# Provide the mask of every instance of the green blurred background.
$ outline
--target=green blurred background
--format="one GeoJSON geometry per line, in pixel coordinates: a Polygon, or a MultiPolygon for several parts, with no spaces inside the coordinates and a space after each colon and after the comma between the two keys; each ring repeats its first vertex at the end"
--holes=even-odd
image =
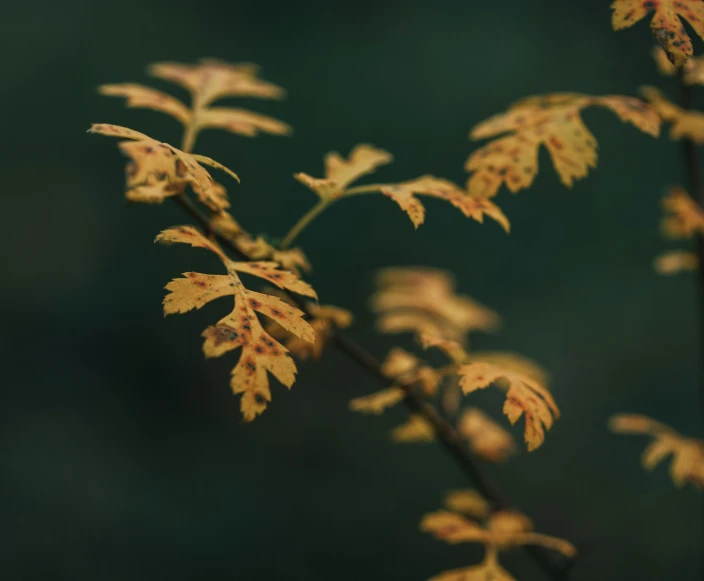
{"type": "MultiPolygon", "coordinates": [[[[186,316],[162,318],[163,285],[183,271],[208,268],[202,252],[151,244],[159,229],[184,221],[175,207],[128,207],[123,199],[124,161],[112,140],[84,133],[92,122],[116,122],[174,143],[179,137],[177,123],[157,113],[124,109],[120,101],[95,94],[99,83],[134,81],[169,87],[144,76],[145,65],[160,60],[192,61],[205,56],[260,63],[265,77],[289,90],[287,102],[239,102],[292,123],[294,136],[249,139],[212,131],[202,134],[197,150],[234,168],[243,180],[229,189],[235,214],[249,229],[279,237],[315,199],[290,176],[297,171],[321,174],[323,153],[366,141],[394,152],[396,163],[378,171],[378,178],[394,182],[429,173],[462,182],[470,127],[522,96],[551,91],[634,94],[640,84],[659,84],[675,96],[674,80],[659,78],[648,53],[653,43],[646,22],[621,33],[611,32],[608,2],[508,1],[503,2],[378,0],[349,3],[187,0],[18,2],[4,7],[2,122],[3,227],[1,300],[3,365],[1,578],[73,580],[292,580],[425,579],[442,570],[476,563],[482,551],[472,545],[448,547],[417,531],[422,513],[438,508],[444,492],[467,482],[437,445],[401,446],[390,443],[387,431],[406,417],[402,407],[375,419],[348,412],[349,398],[378,389],[366,373],[332,351],[317,365],[303,364],[291,393],[276,383],[270,409],[253,424],[244,424],[227,382],[236,354],[207,362],[201,357],[199,332],[228,310],[223,302],[186,316]]],[[[367,305],[375,269],[393,265],[429,265],[453,270],[461,289],[504,315],[505,326],[497,336],[477,336],[476,347],[519,351],[548,367],[563,416],[538,452],[521,455],[492,474],[542,531],[569,539],[583,549],[572,579],[700,579],[702,495],[691,487],[675,489],[663,465],[649,475],[638,464],[646,439],[612,435],[605,429],[609,414],[626,411],[650,414],[690,435],[700,434],[696,294],[693,277],[658,278],[651,267],[653,256],[671,246],[658,236],[659,199],[666,187],[684,180],[679,146],[664,137],[654,141],[603,110],[588,110],[584,118],[600,142],[600,166],[570,191],[561,186],[544,152],[535,186],[513,197],[504,190],[497,200],[514,224],[509,237],[492,221],[480,226],[444,203],[428,201],[427,223],[417,231],[392,202],[380,196],[353,199],[334,207],[299,239],[316,269],[310,278],[323,301],[347,307],[358,315],[350,334],[381,356],[394,344],[410,345],[409,339],[376,335],[367,305]]],[[[545,578],[523,553],[508,554],[505,566],[521,580],[545,578]]],[[[500,419],[501,395],[490,390],[469,399],[500,419]]]]}

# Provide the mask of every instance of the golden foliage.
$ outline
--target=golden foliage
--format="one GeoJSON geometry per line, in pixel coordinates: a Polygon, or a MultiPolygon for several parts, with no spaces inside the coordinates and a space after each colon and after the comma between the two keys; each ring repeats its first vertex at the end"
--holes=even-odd
{"type": "Polygon", "coordinates": [[[410,416],[407,422],[393,429],[391,433],[392,440],[399,443],[423,443],[432,441],[435,437],[435,433],[431,424],[421,415],[414,414],[410,416]]]}
{"type": "Polygon", "coordinates": [[[377,290],[371,299],[371,307],[378,315],[377,326],[383,333],[413,332],[419,335],[425,333],[438,337],[464,341],[468,333],[475,330],[492,331],[498,327],[500,320],[497,314],[466,296],[456,294],[452,277],[444,271],[419,267],[381,269],[376,278],[377,290]]]}
{"type": "Polygon", "coordinates": [[[523,414],[525,418],[525,426],[524,437],[529,452],[537,449],[544,441],[544,431],[550,429],[554,422],[553,418],[559,418],[559,410],[552,396],[545,386],[528,375],[503,367],[488,363],[479,362],[463,365],[457,372],[460,376],[460,386],[465,394],[487,387],[492,384],[506,382],[508,386],[503,411],[513,425],[523,414]]]}
{"type": "Polygon", "coordinates": [[[452,491],[446,494],[444,501],[445,506],[450,510],[456,513],[467,515],[477,520],[484,520],[488,518],[491,512],[489,504],[477,491],[470,489],[462,489],[452,491]]]}
{"type": "Polygon", "coordinates": [[[165,198],[181,193],[186,185],[190,185],[200,201],[214,212],[219,212],[230,206],[223,187],[215,182],[203,165],[207,165],[224,171],[239,182],[237,175],[229,169],[208,157],[187,153],[165,143],[160,142],[134,130],[110,124],[94,124],[89,132],[126,139],[118,144],[123,153],[131,159],[131,163],[127,165],[127,191],[126,196],[129,200],[160,204],[165,198]]]}
{"type": "Polygon", "coordinates": [[[446,497],[445,504],[469,516],[470,518],[445,510],[441,510],[424,515],[420,524],[420,529],[449,544],[468,542],[485,544],[486,554],[483,562],[473,567],[448,571],[432,578],[434,580],[453,581],[478,580],[485,581],[489,579],[498,580],[513,578],[498,565],[498,553],[516,546],[529,545],[539,545],[559,552],[569,557],[574,557],[577,553],[575,547],[567,541],[554,537],[533,532],[532,522],[524,515],[516,511],[502,510],[490,513],[486,504],[482,504],[482,498],[473,491],[455,491],[446,497]]]}
{"type": "MultiPolygon", "coordinates": [[[[322,356],[324,350],[332,338],[335,329],[343,329],[348,327],[352,324],[353,316],[351,312],[345,309],[331,305],[319,305],[308,301],[304,307],[309,315],[309,322],[315,333],[315,342],[311,343],[288,331],[275,321],[268,321],[265,328],[273,337],[281,341],[293,356],[301,360],[319,360],[322,356]]],[[[285,295],[281,295],[282,300],[291,303],[285,295]]]]}
{"type": "Polygon", "coordinates": [[[699,265],[698,257],[693,253],[679,250],[675,250],[660,254],[654,261],[653,267],[658,274],[665,275],[673,275],[682,272],[693,271],[697,269],[699,265]]]}
{"type": "Polygon", "coordinates": [[[683,66],[679,69],[672,64],[664,51],[659,45],[653,48],[652,54],[657,68],[662,75],[671,76],[675,74],[678,70],[682,70],[683,80],[686,85],[704,85],[704,57],[690,57],[683,66]]]}
{"type": "Polygon", "coordinates": [[[496,115],[475,126],[469,136],[475,140],[489,138],[494,139],[470,155],[465,165],[466,170],[472,173],[467,183],[467,189],[470,195],[489,197],[495,196],[503,183],[514,193],[531,186],[538,172],[538,150],[543,145],[547,148],[560,179],[566,186],[571,187],[574,181],[585,177],[589,169],[597,166],[597,142],[580,117],[581,110],[591,106],[600,106],[611,110],[624,122],[629,122],[642,131],[656,137],[659,133],[660,121],[654,110],[637,98],[615,95],[596,97],[573,93],[556,93],[523,99],[510,107],[507,112],[496,115]]]}
{"type": "MultiPolygon", "coordinates": [[[[388,354],[381,367],[382,373],[388,377],[406,386],[413,386],[420,389],[423,394],[427,396],[435,395],[442,378],[440,372],[422,363],[419,359],[410,353],[400,348],[394,348],[388,354]]],[[[349,406],[351,410],[363,413],[379,415],[388,408],[393,406],[402,401],[405,395],[404,388],[393,386],[368,395],[356,398],[350,401],[349,406]]]]}
{"type": "Polygon", "coordinates": [[[479,409],[470,407],[463,411],[458,424],[458,431],[468,440],[470,448],[474,454],[486,461],[498,463],[505,461],[517,451],[512,435],[479,409]]]}
{"type": "Polygon", "coordinates": [[[697,234],[704,234],[704,211],[698,203],[683,189],[679,187],[671,187],[661,202],[665,213],[662,223],[662,228],[664,235],[670,238],[690,238],[697,234]]]}
{"type": "Polygon", "coordinates": [[[509,233],[510,225],[507,218],[495,204],[488,200],[471,196],[459,186],[449,181],[428,175],[397,184],[377,184],[352,188],[348,187],[356,180],[375,171],[378,167],[391,163],[394,158],[390,153],[367,144],[360,144],[354,148],[346,160],[337,152],[328,153],[325,158],[325,178],[316,178],[304,173],[294,174],[295,179],[316,193],[322,202],[329,203],[340,198],[367,193],[380,192],[395,201],[409,217],[416,228],[425,221],[425,209],[417,195],[422,195],[444,200],[456,207],[467,217],[482,223],[485,215],[495,220],[509,233]]]}
{"type": "Polygon", "coordinates": [[[256,136],[259,132],[285,136],[291,132],[290,126],[278,120],[242,109],[225,107],[209,107],[212,102],[225,97],[252,97],[278,99],[284,98],[284,90],[257,77],[257,67],[250,64],[233,65],[213,59],[205,59],[196,65],[173,63],[160,63],[149,66],[148,72],[153,76],[181,85],[191,92],[192,104],[191,109],[172,96],[149,87],[131,83],[102,85],[99,90],[103,95],[127,98],[127,106],[151,109],[171,115],[189,128],[192,140],[201,129],[215,128],[246,136],[256,136]]]}
{"type": "Polygon", "coordinates": [[[614,0],[611,6],[613,10],[612,23],[614,30],[619,30],[630,27],[647,16],[650,12],[654,12],[650,25],[651,30],[657,42],[661,45],[672,64],[678,67],[682,66],[693,53],[692,42],[679,17],[686,19],[698,35],[704,39],[704,4],[699,0],[614,0]]]}
{"type": "Polygon", "coordinates": [[[246,273],[263,279],[279,287],[305,296],[316,297],[314,290],[292,273],[280,270],[275,262],[236,262],[229,259],[217,245],[191,226],[182,226],[162,231],[155,240],[164,243],[182,243],[209,250],[218,256],[227,270],[227,275],[214,275],[192,272],[184,273],[184,278],[173,279],[166,287],[169,293],[164,300],[164,314],[183,313],[200,308],[210,301],[226,296],[234,296],[234,311],[203,332],[205,340],[203,348],[206,357],[217,357],[232,350],[242,348],[239,361],[232,371],[231,386],[234,393],[242,393],[241,410],[245,420],[250,421],[263,412],[271,398],[267,372],[272,374],[289,389],[295,380],[296,367],[287,350],[265,331],[257,317],[257,312],[275,321],[289,332],[309,343],[315,343],[315,330],[303,317],[303,312],[274,296],[251,291],[245,288],[240,279],[240,273],[246,273]]]}
{"type": "Polygon", "coordinates": [[[704,144],[704,114],[696,111],[685,110],[668,100],[658,89],[651,87],[644,87],[640,90],[644,97],[655,110],[662,120],[671,124],[670,133],[671,140],[689,139],[699,145],[704,144]]]}
{"type": "Polygon", "coordinates": [[[645,450],[642,456],[642,462],[645,469],[651,470],[662,460],[668,456],[672,455],[672,461],[670,465],[670,474],[676,486],[681,487],[686,483],[690,483],[699,488],[704,488],[704,441],[684,437],[669,427],[645,416],[634,414],[618,414],[611,417],[609,425],[612,431],[621,434],[639,434],[652,436],[653,440],[645,450]]]}
{"type": "Polygon", "coordinates": [[[453,365],[446,373],[459,375],[459,385],[465,395],[493,384],[507,391],[503,411],[513,426],[523,414],[525,418],[524,438],[529,452],[535,450],[544,442],[545,430],[549,430],[560,414],[552,395],[546,387],[546,375],[536,364],[510,353],[468,353],[455,341],[440,339],[424,335],[422,341],[424,348],[433,347],[440,349],[453,361],[453,365]]]}

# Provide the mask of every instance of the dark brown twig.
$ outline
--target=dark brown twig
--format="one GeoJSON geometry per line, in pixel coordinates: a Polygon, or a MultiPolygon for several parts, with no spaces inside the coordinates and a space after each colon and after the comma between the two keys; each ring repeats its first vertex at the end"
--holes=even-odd
{"type": "MultiPolygon", "coordinates": [[[[332,341],[336,348],[358,364],[383,384],[387,386],[399,386],[405,390],[406,396],[403,401],[410,411],[420,415],[431,424],[442,445],[469,478],[480,493],[497,509],[509,508],[511,504],[498,487],[485,472],[469,450],[466,442],[459,432],[431,405],[416,392],[413,385],[403,385],[386,376],[382,371],[380,362],[369,352],[338,329],[333,334],[332,341]]],[[[566,581],[575,559],[556,557],[541,548],[532,546],[523,546],[525,550],[550,578],[556,581],[566,581]]],[[[183,194],[172,198],[199,226],[207,234],[213,236],[232,253],[246,260],[250,260],[231,240],[217,234],[208,217],[200,211],[190,199],[183,194]]],[[[288,297],[303,311],[308,313],[304,303],[297,297],[287,293],[288,297]]]]}

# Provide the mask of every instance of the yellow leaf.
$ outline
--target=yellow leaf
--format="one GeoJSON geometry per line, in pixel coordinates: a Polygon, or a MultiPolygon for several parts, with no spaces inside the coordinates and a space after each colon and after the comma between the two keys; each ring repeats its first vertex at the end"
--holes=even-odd
{"type": "Polygon", "coordinates": [[[470,448],[474,454],[489,462],[504,462],[517,451],[512,435],[480,410],[476,408],[468,408],[463,412],[458,425],[458,430],[469,442],[470,448]]]}
{"type": "Polygon", "coordinates": [[[611,6],[613,11],[612,18],[612,25],[615,30],[620,30],[631,26],[646,17],[650,12],[654,11],[650,26],[655,38],[665,51],[670,61],[677,67],[682,66],[693,53],[691,40],[678,16],[687,20],[698,35],[704,39],[704,4],[699,0],[614,0],[611,6]]]}
{"type": "Polygon", "coordinates": [[[131,163],[127,168],[127,197],[135,200],[142,201],[160,202],[167,197],[180,193],[185,185],[189,184],[202,203],[216,213],[230,206],[224,188],[215,182],[201,163],[212,165],[229,173],[234,178],[239,179],[233,172],[210,158],[186,153],[168,144],[160,142],[138,132],[119,126],[107,124],[94,124],[89,131],[105,135],[124,138],[131,140],[120,142],[118,147],[131,159],[131,163]],[[150,191],[148,196],[138,190],[139,194],[130,194],[131,189],[149,187],[150,191]]]}
{"type": "Polygon", "coordinates": [[[354,399],[349,402],[349,408],[353,411],[370,414],[380,415],[386,409],[395,405],[404,399],[406,393],[402,388],[392,387],[371,394],[366,396],[359,397],[354,399]]]}
{"type": "Polygon", "coordinates": [[[198,117],[198,128],[214,128],[223,129],[233,133],[251,137],[256,136],[259,132],[275,135],[289,135],[293,129],[287,124],[273,118],[248,111],[243,109],[225,108],[209,108],[202,111],[198,117]]]}
{"type": "Polygon", "coordinates": [[[545,435],[544,430],[552,427],[555,418],[559,418],[559,411],[550,393],[543,385],[526,375],[512,370],[488,363],[477,362],[461,366],[457,373],[461,376],[460,384],[465,394],[484,388],[500,380],[505,380],[509,384],[503,411],[511,423],[515,424],[521,415],[525,415],[525,425],[524,438],[529,451],[533,451],[543,443],[545,435]]]}
{"type": "Polygon", "coordinates": [[[431,424],[421,416],[415,414],[410,416],[409,420],[405,423],[393,429],[391,433],[392,440],[399,443],[414,443],[429,442],[434,440],[434,430],[431,424]]]}
{"type": "Polygon", "coordinates": [[[360,144],[353,149],[346,161],[338,152],[329,152],[325,158],[325,178],[314,178],[304,173],[294,174],[295,178],[315,192],[322,199],[338,197],[347,187],[347,186],[361,177],[375,171],[377,167],[393,162],[393,156],[388,152],[367,144],[360,144]]]}
{"type": "Polygon", "coordinates": [[[486,500],[475,490],[461,489],[452,491],[445,496],[444,503],[451,511],[458,513],[465,514],[477,520],[483,520],[489,517],[490,513],[490,507],[486,500]]]}
{"type": "Polygon", "coordinates": [[[665,235],[670,238],[690,238],[697,234],[704,234],[704,211],[698,203],[683,189],[679,187],[673,187],[668,190],[662,201],[662,206],[665,211],[665,216],[662,222],[662,228],[665,235]]]}
{"type": "Polygon", "coordinates": [[[189,123],[191,119],[191,113],[188,107],[176,98],[155,89],[137,84],[127,83],[121,84],[107,84],[99,86],[99,92],[104,95],[122,97],[127,98],[127,107],[140,108],[146,108],[162,112],[172,116],[185,125],[189,123]]]}
{"type": "Polygon", "coordinates": [[[464,542],[476,542],[485,543],[490,541],[490,535],[487,530],[475,522],[455,513],[442,510],[423,515],[420,526],[421,531],[429,533],[439,540],[452,544],[464,542]]]}
{"type": "Polygon", "coordinates": [[[657,256],[654,262],[654,268],[660,275],[673,275],[682,272],[693,271],[697,269],[699,265],[698,257],[694,253],[685,251],[670,251],[657,256]]]}
{"type": "Polygon", "coordinates": [[[547,148],[560,179],[566,186],[571,187],[574,181],[585,177],[589,169],[597,165],[597,141],[584,124],[580,116],[581,111],[588,106],[601,106],[609,109],[625,122],[629,122],[645,133],[655,136],[659,134],[660,121],[654,110],[637,98],[615,95],[599,97],[567,93],[558,93],[524,99],[510,107],[506,113],[499,114],[475,126],[469,136],[473,139],[495,138],[494,140],[472,153],[467,160],[465,168],[472,173],[467,183],[467,189],[470,195],[482,197],[493,197],[504,183],[514,193],[531,186],[538,172],[538,150],[542,144],[547,148]]]}
{"type": "Polygon", "coordinates": [[[315,342],[315,330],[303,318],[303,312],[276,297],[248,290],[242,283],[238,273],[245,272],[270,281],[275,280],[280,287],[297,292],[314,293],[310,287],[286,271],[278,271],[272,263],[247,263],[231,261],[216,244],[189,225],[164,230],[155,240],[165,243],[184,243],[214,252],[222,261],[227,271],[227,275],[212,275],[197,273],[185,273],[185,278],[174,279],[165,288],[170,291],[164,300],[164,314],[182,313],[199,308],[211,301],[226,296],[234,296],[234,311],[202,333],[205,340],[203,348],[206,357],[217,357],[231,350],[242,348],[239,361],[232,371],[231,384],[233,393],[242,393],[241,410],[245,420],[250,421],[263,412],[271,398],[267,371],[288,388],[295,382],[296,366],[288,354],[288,350],[265,331],[257,317],[259,313],[275,321],[289,332],[310,343],[315,342]]]}
{"type": "Polygon", "coordinates": [[[315,332],[316,339],[313,345],[273,323],[267,326],[267,331],[276,338],[280,339],[293,356],[301,360],[313,359],[318,360],[322,357],[323,351],[332,338],[334,330],[349,327],[352,323],[353,317],[351,313],[345,309],[330,305],[319,305],[312,303],[306,303],[306,309],[310,316],[310,324],[315,332]]]}
{"type": "Polygon", "coordinates": [[[424,195],[444,200],[461,210],[466,217],[474,219],[481,224],[485,214],[499,223],[508,234],[510,230],[510,225],[508,220],[501,210],[492,202],[484,198],[473,197],[458,186],[449,181],[431,176],[424,176],[412,180],[397,184],[382,185],[381,192],[392,199],[406,212],[416,228],[424,222],[426,210],[416,195],[424,195]]]}
{"type": "Polygon", "coordinates": [[[671,140],[689,139],[699,145],[704,144],[704,114],[696,111],[691,111],[685,110],[669,101],[658,89],[651,87],[644,87],[640,90],[644,97],[655,110],[662,120],[671,124],[670,133],[671,140]]]}
{"type": "Polygon", "coordinates": [[[652,436],[654,440],[643,453],[642,462],[646,469],[651,470],[662,460],[672,454],[672,462],[670,466],[670,474],[676,486],[681,487],[686,483],[690,483],[699,488],[704,488],[704,441],[684,437],[669,427],[645,416],[634,414],[618,414],[611,417],[610,422],[611,431],[622,434],[640,434],[652,436]]]}
{"type": "Polygon", "coordinates": [[[516,581],[514,577],[512,576],[495,561],[484,561],[478,565],[446,571],[432,577],[429,581],[516,581]]]}
{"type": "MultiPolygon", "coordinates": [[[[690,85],[704,85],[704,57],[701,56],[697,57],[690,57],[687,61],[681,68],[685,84],[690,85]]],[[[651,51],[658,70],[662,75],[669,76],[674,75],[678,70],[670,61],[662,47],[657,46],[651,51]]]]}
{"type": "Polygon", "coordinates": [[[425,333],[433,336],[455,340],[463,341],[467,333],[477,330],[488,331],[495,330],[499,325],[500,319],[494,312],[466,296],[455,294],[453,279],[443,271],[420,267],[388,268],[380,271],[376,279],[378,289],[371,299],[371,307],[378,314],[377,326],[384,333],[414,332],[419,335],[425,333]]]}
{"type": "Polygon", "coordinates": [[[195,65],[167,62],[154,64],[149,67],[149,72],[152,76],[173,82],[186,88],[192,93],[194,100],[199,102],[200,106],[205,106],[218,99],[225,97],[253,97],[277,99],[283,98],[285,94],[282,88],[257,78],[258,67],[249,63],[243,64],[231,64],[215,59],[202,59],[199,64],[195,65]]]}

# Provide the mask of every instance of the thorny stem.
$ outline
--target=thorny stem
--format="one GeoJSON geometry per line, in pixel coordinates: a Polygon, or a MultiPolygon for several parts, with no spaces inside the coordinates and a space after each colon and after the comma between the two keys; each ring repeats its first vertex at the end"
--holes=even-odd
{"type": "MultiPolygon", "coordinates": [[[[503,493],[485,472],[468,448],[462,435],[435,408],[416,392],[413,384],[404,384],[384,374],[380,362],[362,346],[346,336],[338,329],[333,329],[332,342],[338,350],[354,361],[388,387],[400,387],[407,393],[403,402],[412,413],[419,414],[432,426],[442,445],[472,482],[477,489],[493,506],[495,510],[508,508],[511,504],[503,493]]],[[[208,237],[214,238],[231,252],[246,260],[252,259],[245,254],[229,239],[219,235],[209,219],[184,193],[170,198],[193,219],[208,237]]],[[[525,550],[542,569],[555,581],[566,581],[575,561],[554,557],[539,548],[531,546],[523,546],[525,550]]],[[[377,192],[384,186],[377,184],[348,189],[341,196],[332,200],[322,200],[307,213],[303,217],[288,234],[280,247],[284,250],[305,227],[331,203],[337,199],[351,195],[377,192]]],[[[188,153],[194,147],[197,136],[196,124],[194,122],[198,105],[195,104],[192,122],[187,126],[183,137],[182,150],[188,153]]],[[[296,296],[286,293],[299,309],[309,316],[305,303],[296,296]]]]}
{"type": "MultiPolygon", "coordinates": [[[[464,439],[453,426],[442,417],[435,408],[416,392],[413,385],[397,382],[383,373],[380,362],[362,346],[349,338],[339,330],[335,329],[332,336],[332,342],[337,349],[355,362],[386,386],[396,386],[404,389],[406,396],[403,401],[410,411],[420,415],[431,424],[441,444],[474,484],[478,491],[497,509],[508,508],[512,504],[486,473],[469,450],[464,439]]],[[[550,578],[556,581],[566,580],[575,561],[553,556],[538,547],[524,546],[525,550],[550,578]]],[[[202,213],[190,199],[185,196],[176,196],[172,198],[206,233],[214,236],[218,242],[234,254],[247,260],[251,259],[235,246],[232,241],[216,233],[208,217],[202,213]]],[[[309,314],[303,302],[295,296],[288,295],[298,308],[309,314]]]]}
{"type": "MultiPolygon", "coordinates": [[[[704,192],[702,185],[697,146],[692,139],[683,139],[683,146],[684,159],[688,182],[688,191],[690,196],[700,207],[704,207],[704,192]]],[[[701,324],[700,329],[700,342],[704,347],[704,235],[698,232],[695,238],[698,267],[700,302],[699,303],[701,324]]],[[[692,110],[692,87],[685,82],[683,68],[679,68],[680,99],[682,108],[686,110],[692,110]]],[[[702,378],[699,393],[702,418],[704,420],[704,378],[702,378]]],[[[704,373],[704,370],[700,369],[700,373],[704,373]]],[[[704,364],[700,361],[700,366],[704,364]]]]}
{"type": "Polygon", "coordinates": [[[361,186],[346,190],[341,194],[334,197],[322,199],[299,219],[289,231],[280,244],[280,249],[284,250],[290,247],[293,242],[306,227],[331,204],[338,200],[354,195],[366,193],[376,193],[384,186],[381,184],[373,184],[366,186],[361,186]]]}

